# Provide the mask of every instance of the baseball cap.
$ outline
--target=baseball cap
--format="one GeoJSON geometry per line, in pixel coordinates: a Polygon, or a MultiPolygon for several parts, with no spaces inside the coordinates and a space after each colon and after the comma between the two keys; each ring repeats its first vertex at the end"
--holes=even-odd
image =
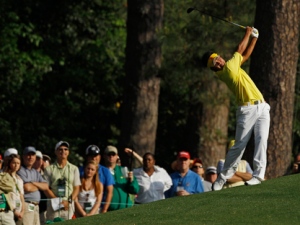
{"type": "Polygon", "coordinates": [[[118,152],[117,148],[111,145],[110,145],[108,146],[107,146],[105,150],[105,154],[112,153],[112,152],[116,154],[118,154],[118,152]]]}
{"type": "Polygon", "coordinates": [[[41,158],[42,160],[43,157],[42,152],[38,150],[36,152],[36,156],[37,158],[41,158]]]}
{"type": "Polygon", "coordinates": [[[63,145],[69,148],[69,143],[65,141],[59,141],[55,146],[55,150],[56,150],[61,146],[63,145]]]}
{"type": "Polygon", "coordinates": [[[98,146],[94,145],[89,145],[86,149],[86,155],[96,155],[100,154],[100,148],[98,146]]]}
{"type": "Polygon", "coordinates": [[[47,155],[43,154],[43,159],[44,161],[48,161],[51,162],[51,157],[47,155]]]}
{"type": "Polygon", "coordinates": [[[190,155],[189,152],[184,151],[180,151],[177,155],[177,158],[185,158],[190,159],[190,155]]]}
{"type": "Polygon", "coordinates": [[[27,155],[28,153],[32,153],[31,152],[36,154],[36,150],[35,147],[31,146],[28,146],[27,148],[26,146],[23,152],[23,155],[27,155]]]}
{"type": "Polygon", "coordinates": [[[213,166],[211,166],[207,168],[205,174],[207,174],[212,173],[217,174],[217,168],[213,166]]]}
{"type": "Polygon", "coordinates": [[[199,158],[195,158],[192,163],[192,167],[195,163],[199,163],[203,165],[202,160],[199,158]]]}
{"type": "Polygon", "coordinates": [[[4,158],[12,154],[18,155],[18,151],[14,148],[11,148],[7,149],[4,153],[4,158]]]}

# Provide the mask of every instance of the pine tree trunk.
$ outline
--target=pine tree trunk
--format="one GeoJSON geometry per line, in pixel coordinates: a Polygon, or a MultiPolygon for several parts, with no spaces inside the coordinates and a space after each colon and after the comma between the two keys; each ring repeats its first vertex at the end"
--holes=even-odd
{"type": "MultiPolygon", "coordinates": [[[[298,54],[299,24],[299,20],[300,0],[257,0],[255,24],[259,31],[260,35],[256,46],[251,58],[250,75],[263,94],[265,99],[271,105],[271,120],[267,154],[268,166],[267,164],[266,178],[274,178],[286,174],[290,166],[292,147],[292,131],[294,104],[294,94],[298,54]]],[[[254,158],[249,153],[253,153],[253,145],[249,145],[247,156],[249,162],[254,158]]]]}
{"type": "MultiPolygon", "coordinates": [[[[125,147],[131,147],[138,153],[142,155],[147,152],[154,152],[157,126],[158,110],[158,103],[160,88],[160,79],[158,75],[161,64],[161,44],[159,43],[157,34],[162,27],[163,11],[163,0],[146,1],[136,0],[128,0],[127,36],[126,57],[125,67],[126,73],[124,97],[122,108],[121,136],[119,145],[121,156],[125,147]]],[[[124,157],[124,161],[126,165],[126,157],[124,157]]]]}
{"type": "Polygon", "coordinates": [[[199,129],[200,138],[200,142],[199,155],[202,160],[205,167],[212,166],[216,166],[219,160],[225,157],[226,150],[227,144],[228,122],[229,112],[229,98],[228,93],[229,91],[226,85],[222,82],[213,78],[206,82],[206,100],[203,104],[201,119],[200,118],[201,123],[199,129]]]}

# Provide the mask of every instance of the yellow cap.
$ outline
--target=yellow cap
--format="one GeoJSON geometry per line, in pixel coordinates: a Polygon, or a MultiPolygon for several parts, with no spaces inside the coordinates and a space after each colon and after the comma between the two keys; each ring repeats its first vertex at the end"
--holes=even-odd
{"type": "Polygon", "coordinates": [[[214,58],[218,56],[218,54],[216,53],[212,53],[214,54],[211,54],[209,58],[207,63],[207,67],[209,68],[214,66],[213,63],[214,58]]]}

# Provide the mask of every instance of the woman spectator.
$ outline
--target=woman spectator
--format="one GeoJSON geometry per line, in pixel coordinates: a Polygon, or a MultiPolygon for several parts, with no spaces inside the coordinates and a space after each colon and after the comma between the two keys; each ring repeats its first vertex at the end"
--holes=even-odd
{"type": "Polygon", "coordinates": [[[94,215],[99,213],[100,206],[102,198],[103,190],[103,186],[101,182],[99,180],[98,169],[98,165],[95,161],[91,160],[92,161],[88,161],[84,169],[84,174],[81,180],[82,185],[80,186],[80,190],[77,198],[75,201],[76,216],[79,217],[84,217],[94,215]]]}
{"type": "Polygon", "coordinates": [[[163,199],[165,198],[164,193],[167,190],[172,186],[172,181],[165,169],[155,165],[155,156],[151,153],[145,153],[143,157],[143,168],[138,168],[133,170],[134,175],[139,183],[140,189],[135,200],[136,203],[139,204],[147,203],[163,199]]]}
{"type": "Polygon", "coordinates": [[[4,165],[5,165],[3,169],[4,173],[8,173],[14,180],[15,186],[14,184],[13,190],[14,191],[10,192],[11,203],[13,210],[14,214],[14,218],[16,222],[17,225],[22,223],[22,219],[24,212],[24,197],[23,180],[16,174],[19,170],[21,165],[21,161],[20,156],[15,154],[12,154],[6,157],[4,165]]]}

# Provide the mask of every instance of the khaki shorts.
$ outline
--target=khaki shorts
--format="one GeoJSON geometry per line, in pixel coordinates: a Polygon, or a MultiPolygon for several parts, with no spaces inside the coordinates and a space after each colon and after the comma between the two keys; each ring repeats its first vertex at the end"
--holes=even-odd
{"type": "Polygon", "coordinates": [[[9,210],[10,211],[6,211],[0,212],[0,225],[11,225],[15,224],[14,217],[14,216],[13,212],[9,210]]]}
{"type": "Polygon", "coordinates": [[[17,221],[17,225],[25,224],[35,225],[40,225],[39,210],[39,205],[34,205],[30,203],[25,202],[24,205],[24,214],[22,219],[17,221]]]}

